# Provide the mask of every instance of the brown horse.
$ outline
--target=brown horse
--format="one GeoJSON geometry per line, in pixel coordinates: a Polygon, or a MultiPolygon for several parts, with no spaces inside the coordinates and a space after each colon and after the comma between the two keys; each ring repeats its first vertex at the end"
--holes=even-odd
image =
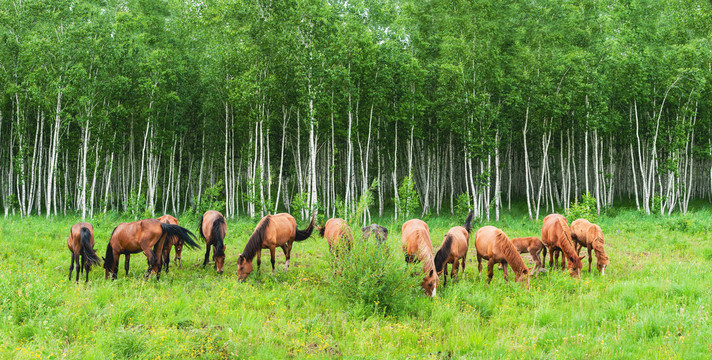
{"type": "MultiPolygon", "coordinates": [[[[163,255],[165,266],[165,270],[167,274],[169,270],[170,256],[171,249],[174,247],[176,252],[175,256],[175,260],[178,264],[178,268],[181,269],[181,261],[182,249],[184,244],[180,239],[176,238],[171,238],[169,243],[164,247],[164,255],[163,255]]],[[[175,225],[179,225],[179,221],[174,217],[168,214],[164,214],[164,215],[158,218],[157,219],[163,223],[171,224],[175,225]]],[[[128,260],[128,254],[127,257],[128,260]]]]}
{"type": "MultiPolygon", "coordinates": [[[[541,240],[549,249],[551,253],[550,265],[555,269],[556,267],[553,251],[558,250],[563,251],[563,257],[571,262],[570,268],[572,277],[580,278],[580,271],[582,267],[581,257],[575,252],[571,238],[571,231],[564,216],[557,214],[551,214],[544,218],[542,229],[542,235],[541,240]]],[[[562,271],[566,268],[564,261],[562,261],[562,271]]]]}
{"type": "Polygon", "coordinates": [[[94,244],[93,226],[85,222],[81,222],[72,226],[70,232],[68,239],[68,247],[71,253],[71,260],[69,274],[69,280],[71,281],[73,269],[75,262],[77,266],[76,277],[76,282],[78,282],[80,274],[83,269],[86,273],[86,277],[85,282],[88,282],[88,275],[92,265],[100,265],[100,260],[93,248],[94,244]]]}
{"type": "Polygon", "coordinates": [[[427,296],[435,297],[437,285],[439,281],[439,277],[435,268],[432,244],[429,235],[429,228],[427,224],[421,220],[417,219],[412,219],[403,223],[402,230],[402,238],[401,236],[402,247],[405,253],[406,262],[410,263],[416,259],[423,263],[423,272],[425,276],[422,280],[421,285],[427,296]]]}
{"type": "Polygon", "coordinates": [[[314,227],[315,215],[313,215],[309,226],[303,230],[298,230],[294,217],[286,213],[282,213],[274,215],[267,215],[261,219],[247,243],[243,251],[238,258],[238,281],[244,281],[254,268],[252,262],[255,256],[257,257],[257,266],[258,272],[261,264],[261,253],[262,249],[269,249],[271,257],[272,270],[275,271],[275,251],[276,247],[281,247],[285,255],[286,259],[284,267],[285,271],[288,270],[292,246],[294,241],[302,241],[310,237],[314,227]]]}
{"type": "Polygon", "coordinates": [[[146,255],[149,267],[145,276],[148,277],[151,271],[156,272],[157,279],[160,279],[160,272],[162,265],[162,256],[156,256],[156,254],[162,254],[167,238],[170,242],[173,237],[177,237],[191,248],[200,247],[193,239],[194,235],[188,230],[178,225],[166,224],[154,219],[146,219],[128,223],[120,223],[113,231],[107,249],[104,261],[105,277],[115,279],[117,275],[117,267],[120,255],[143,252],[146,255]]]}
{"type": "Polygon", "coordinates": [[[577,254],[580,252],[581,248],[585,246],[588,250],[589,272],[591,272],[592,254],[592,250],[595,252],[597,269],[604,275],[606,266],[609,264],[609,258],[604,249],[604,239],[600,226],[591,223],[585,219],[578,219],[571,223],[571,231],[572,239],[574,240],[577,254]]]}
{"type": "MultiPolygon", "coordinates": [[[[163,265],[167,274],[169,272],[170,252],[173,245],[176,249],[176,261],[178,261],[179,270],[181,267],[181,257],[183,242],[177,238],[170,238],[168,243],[165,244],[162,255],[163,265]]],[[[174,217],[168,214],[164,214],[164,215],[156,219],[163,223],[177,225],[179,224],[178,220],[174,217]]],[[[130,265],[130,254],[126,252],[125,257],[125,266],[124,266],[126,275],[128,276],[129,269],[130,265]]]]}
{"type": "Polygon", "coordinates": [[[508,265],[511,266],[515,273],[515,281],[525,283],[528,290],[529,288],[529,278],[531,273],[515,247],[504,232],[493,226],[486,226],[479,229],[476,234],[475,246],[476,246],[478,261],[478,270],[481,274],[482,268],[481,260],[484,259],[488,260],[488,283],[492,281],[494,264],[498,263],[502,264],[504,279],[508,282],[508,265]]]}
{"type": "Polygon", "coordinates": [[[387,239],[388,233],[388,228],[375,224],[370,225],[362,228],[362,240],[365,241],[373,234],[375,238],[378,243],[385,243],[387,239]]]}
{"type": "Polygon", "coordinates": [[[545,261],[547,254],[547,249],[538,237],[522,237],[518,238],[511,239],[512,243],[520,254],[529,253],[535,263],[534,271],[540,270],[544,268],[544,262],[539,257],[539,253],[543,251],[543,258],[545,261]]]}
{"type": "Polygon", "coordinates": [[[436,270],[439,276],[444,276],[443,281],[443,286],[447,284],[447,265],[452,263],[452,271],[451,276],[454,280],[458,273],[459,266],[461,261],[463,274],[466,266],[466,261],[469,245],[469,237],[471,230],[471,223],[473,212],[470,211],[465,221],[464,226],[458,226],[451,228],[445,236],[440,248],[436,253],[434,261],[436,270]]]}
{"type": "Polygon", "coordinates": [[[215,267],[218,274],[222,275],[225,256],[225,251],[224,239],[226,235],[226,223],[222,214],[217,211],[209,210],[200,218],[198,226],[200,235],[206,242],[206,251],[203,264],[203,269],[207,265],[209,258],[212,244],[213,252],[213,258],[215,262],[215,267]]]}
{"type": "Polygon", "coordinates": [[[353,236],[351,230],[344,220],[339,218],[331,218],[324,225],[319,228],[319,232],[320,236],[325,237],[329,246],[329,250],[333,253],[335,247],[339,247],[342,246],[350,250],[353,240],[353,236]]]}

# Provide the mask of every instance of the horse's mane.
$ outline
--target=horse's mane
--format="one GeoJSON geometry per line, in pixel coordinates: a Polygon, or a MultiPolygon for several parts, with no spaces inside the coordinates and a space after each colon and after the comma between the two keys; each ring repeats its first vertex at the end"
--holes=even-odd
{"type": "Polygon", "coordinates": [[[434,263],[436,271],[438,272],[442,271],[443,267],[443,263],[446,261],[449,256],[451,251],[452,239],[452,235],[448,233],[446,236],[444,241],[441,247],[437,252],[435,256],[434,263]]]}
{"type": "Polygon", "coordinates": [[[211,233],[211,239],[215,244],[216,251],[215,252],[215,256],[219,257],[220,256],[224,256],[224,242],[225,232],[222,225],[226,225],[224,217],[220,216],[214,221],[213,221],[211,233]]]}
{"type": "Polygon", "coordinates": [[[566,222],[565,218],[560,216],[558,219],[564,237],[563,241],[559,241],[559,246],[572,263],[579,268],[582,268],[582,264],[580,259],[574,248],[573,248],[570,230],[566,222]]]}
{"type": "Polygon", "coordinates": [[[198,228],[200,236],[204,239],[206,238],[204,233],[202,229],[203,221],[205,215],[203,213],[203,215],[199,217],[198,224],[198,228]]]}
{"type": "Polygon", "coordinates": [[[257,252],[261,250],[265,233],[270,224],[270,214],[262,219],[261,223],[256,229],[249,239],[242,253],[243,256],[248,260],[252,260],[257,252]]]}
{"type": "Polygon", "coordinates": [[[417,229],[414,233],[418,242],[418,250],[419,254],[418,257],[423,264],[423,269],[424,273],[428,274],[431,270],[435,270],[434,258],[432,252],[428,247],[422,244],[430,241],[427,231],[424,229],[417,229]]]}
{"type": "Polygon", "coordinates": [[[524,272],[528,269],[515,247],[502,231],[497,231],[496,241],[503,253],[504,257],[507,262],[518,275],[524,272]]]}

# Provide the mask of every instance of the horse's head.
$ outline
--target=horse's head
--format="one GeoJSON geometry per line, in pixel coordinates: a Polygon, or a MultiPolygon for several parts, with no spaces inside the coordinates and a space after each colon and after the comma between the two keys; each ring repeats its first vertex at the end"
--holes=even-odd
{"type": "Polygon", "coordinates": [[[252,271],[253,269],[252,261],[251,260],[247,260],[242,254],[239,254],[238,259],[238,281],[243,282],[252,271]]]}
{"type": "Polygon", "coordinates": [[[577,257],[569,257],[569,262],[571,263],[567,266],[570,268],[570,275],[575,278],[580,279],[580,274],[582,266],[582,264],[581,260],[585,258],[585,255],[577,257]]]}
{"type": "Polygon", "coordinates": [[[527,285],[526,286],[527,290],[529,290],[530,286],[530,279],[531,271],[527,268],[525,267],[519,275],[518,273],[515,277],[515,281],[520,282],[527,285]]]}
{"type": "Polygon", "coordinates": [[[597,265],[596,263],[597,268],[601,273],[601,275],[605,275],[605,269],[609,263],[609,259],[604,250],[602,241],[595,241],[593,245],[594,250],[596,254],[597,265]]]}
{"type": "Polygon", "coordinates": [[[421,285],[425,292],[426,296],[436,297],[436,291],[437,285],[439,281],[439,276],[435,271],[431,269],[428,274],[428,275],[423,278],[421,285]]]}
{"type": "Polygon", "coordinates": [[[215,263],[217,271],[218,274],[222,275],[223,273],[223,269],[225,257],[224,251],[225,249],[224,244],[220,255],[216,255],[215,258],[215,263]]]}
{"type": "Polygon", "coordinates": [[[177,241],[175,245],[174,244],[175,250],[175,259],[178,263],[180,267],[182,249],[184,244],[183,241],[177,241]]]}

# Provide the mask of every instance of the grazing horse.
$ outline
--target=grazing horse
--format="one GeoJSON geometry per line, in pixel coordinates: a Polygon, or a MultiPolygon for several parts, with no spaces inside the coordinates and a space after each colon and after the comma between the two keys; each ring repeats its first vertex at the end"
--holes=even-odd
{"type": "Polygon", "coordinates": [[[529,288],[529,280],[531,272],[522,259],[517,250],[505,233],[501,230],[493,226],[484,226],[477,231],[475,242],[478,260],[478,270],[480,274],[482,270],[481,260],[484,259],[488,260],[488,283],[492,281],[494,264],[498,263],[502,264],[503,273],[505,281],[508,281],[508,265],[511,266],[515,273],[515,281],[525,283],[528,290],[529,288]]]}
{"type": "Polygon", "coordinates": [[[609,264],[609,258],[604,249],[604,239],[600,226],[591,223],[585,219],[577,219],[571,223],[571,232],[572,240],[574,240],[577,254],[579,253],[582,247],[586,247],[588,251],[589,271],[591,273],[592,253],[591,255],[592,250],[595,252],[597,269],[604,275],[606,266],[609,264]]]}
{"type": "Polygon", "coordinates": [[[162,265],[162,256],[157,258],[156,254],[162,254],[165,244],[174,237],[177,237],[191,248],[199,247],[199,245],[193,240],[194,236],[192,232],[178,225],[166,224],[154,219],[146,219],[128,223],[120,223],[113,231],[108,244],[104,261],[105,277],[110,277],[115,280],[117,276],[117,267],[120,255],[143,252],[146,255],[149,266],[145,277],[149,276],[151,271],[156,272],[157,279],[160,279],[160,272],[162,265]]]}
{"type": "Polygon", "coordinates": [[[362,240],[366,241],[372,234],[375,235],[376,241],[379,243],[385,243],[387,239],[388,233],[388,228],[375,224],[370,225],[362,228],[362,240]]]}
{"type": "Polygon", "coordinates": [[[68,239],[68,247],[71,253],[71,260],[69,274],[69,280],[71,280],[75,262],[77,266],[76,277],[76,282],[78,282],[80,274],[83,269],[86,273],[86,277],[85,282],[88,282],[88,275],[92,265],[96,265],[100,264],[100,260],[93,248],[94,244],[93,226],[85,222],[81,222],[72,226],[70,232],[68,239]]]}
{"type": "Polygon", "coordinates": [[[203,264],[203,269],[207,265],[212,245],[213,251],[213,258],[215,262],[215,267],[218,274],[222,275],[225,256],[225,251],[224,239],[226,235],[226,223],[222,214],[218,211],[208,210],[199,220],[198,227],[200,235],[206,242],[206,251],[203,264]]]}
{"type": "MultiPolygon", "coordinates": [[[[171,246],[175,245],[176,251],[176,261],[178,261],[179,270],[181,267],[181,255],[183,244],[183,242],[177,238],[171,238],[164,246],[162,255],[163,263],[166,273],[168,273],[169,269],[170,256],[171,246]]],[[[168,214],[164,214],[164,215],[156,219],[163,223],[177,225],[179,224],[178,220],[174,217],[168,214]]],[[[130,254],[126,252],[125,257],[125,272],[127,276],[129,271],[130,263],[130,254]]]]}
{"type": "Polygon", "coordinates": [[[447,282],[447,265],[452,263],[452,271],[451,276],[454,280],[457,275],[461,259],[463,274],[466,266],[466,261],[469,245],[469,237],[471,230],[471,223],[473,212],[470,211],[465,221],[464,226],[458,226],[451,228],[445,236],[440,248],[436,253],[434,261],[436,270],[439,276],[444,276],[443,283],[443,287],[447,282]]]}
{"type": "Polygon", "coordinates": [[[547,249],[542,242],[538,237],[521,237],[517,238],[511,239],[512,243],[520,254],[529,253],[535,263],[534,271],[544,269],[545,262],[547,254],[547,249]],[[539,257],[539,253],[543,251],[543,255],[544,263],[539,257]]]}
{"type": "MultiPolygon", "coordinates": [[[[558,214],[551,214],[544,218],[542,229],[542,235],[541,240],[551,253],[550,264],[555,270],[554,254],[552,253],[556,250],[562,250],[564,258],[568,259],[571,263],[571,271],[570,273],[572,277],[580,278],[580,271],[582,267],[581,259],[575,251],[571,238],[571,232],[567,222],[566,218],[558,214]]],[[[562,260],[562,270],[566,269],[562,260]]]]}
{"type": "Polygon", "coordinates": [[[325,237],[329,246],[329,250],[333,253],[335,247],[345,247],[350,250],[353,240],[353,236],[351,230],[344,220],[339,218],[331,218],[324,225],[319,228],[319,232],[320,236],[325,237]]]}
{"type": "Polygon", "coordinates": [[[432,244],[429,235],[429,228],[427,224],[421,220],[417,219],[411,219],[403,224],[402,229],[402,247],[405,253],[405,258],[408,263],[412,262],[416,259],[423,263],[423,272],[425,276],[422,280],[421,285],[427,296],[435,297],[437,285],[439,281],[439,277],[435,268],[432,244]]]}
{"type": "Polygon", "coordinates": [[[262,249],[270,249],[272,270],[275,271],[275,251],[276,247],[281,247],[285,255],[286,259],[284,270],[287,271],[289,266],[292,246],[294,241],[302,241],[310,237],[314,228],[315,215],[313,215],[309,226],[303,230],[298,230],[295,218],[286,212],[274,215],[267,215],[261,219],[247,243],[243,251],[238,257],[238,280],[242,282],[246,279],[253,270],[253,266],[252,262],[255,256],[257,257],[257,267],[259,272],[261,261],[261,253],[262,249]]]}

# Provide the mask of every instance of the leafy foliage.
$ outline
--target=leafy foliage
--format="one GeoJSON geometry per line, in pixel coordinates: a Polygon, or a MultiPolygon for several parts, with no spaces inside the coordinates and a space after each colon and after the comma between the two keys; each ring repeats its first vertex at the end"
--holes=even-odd
{"type": "Polygon", "coordinates": [[[193,200],[194,204],[186,213],[192,218],[197,218],[203,215],[206,211],[211,210],[219,211],[224,213],[225,209],[224,192],[224,186],[222,180],[219,181],[206,189],[199,200],[196,196],[193,200]]]}
{"type": "Polygon", "coordinates": [[[416,211],[420,206],[419,195],[415,187],[415,182],[412,174],[411,174],[404,178],[398,191],[398,197],[394,199],[397,209],[399,209],[399,219],[408,219],[416,213],[416,211]]]}
{"type": "Polygon", "coordinates": [[[566,212],[566,217],[569,221],[573,221],[577,219],[582,218],[594,223],[596,222],[598,216],[596,206],[596,199],[588,193],[582,195],[581,202],[576,201],[570,204],[569,208],[566,212]]]}

